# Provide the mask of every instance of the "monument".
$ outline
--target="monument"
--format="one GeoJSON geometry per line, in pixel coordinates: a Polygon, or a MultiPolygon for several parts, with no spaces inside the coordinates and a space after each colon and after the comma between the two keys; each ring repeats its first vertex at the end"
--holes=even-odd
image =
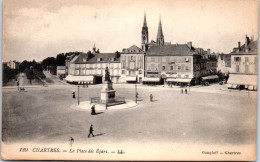
{"type": "Polygon", "coordinates": [[[117,92],[113,89],[113,85],[111,84],[113,84],[110,78],[110,74],[108,68],[109,67],[106,67],[105,72],[105,81],[104,79],[103,87],[101,91],[101,98],[100,96],[101,103],[111,103],[115,102],[115,92],[117,92]]]}

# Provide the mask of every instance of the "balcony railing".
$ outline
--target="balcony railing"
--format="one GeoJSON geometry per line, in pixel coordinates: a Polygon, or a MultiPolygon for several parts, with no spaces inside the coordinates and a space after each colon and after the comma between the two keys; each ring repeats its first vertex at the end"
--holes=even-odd
{"type": "Polygon", "coordinates": [[[105,105],[110,106],[122,104],[126,103],[125,98],[126,97],[117,97],[109,99],[106,101],[101,100],[100,97],[95,97],[91,98],[91,103],[100,104],[107,104],[105,105]]]}

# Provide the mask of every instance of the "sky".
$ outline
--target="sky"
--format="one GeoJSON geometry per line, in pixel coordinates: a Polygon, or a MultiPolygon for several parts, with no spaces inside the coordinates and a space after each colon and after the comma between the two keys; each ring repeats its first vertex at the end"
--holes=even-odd
{"type": "Polygon", "coordinates": [[[161,17],[162,26],[165,42],[184,44],[190,41],[194,47],[200,47],[206,49],[210,48],[212,52],[221,52],[228,53],[236,46],[238,41],[244,44],[246,34],[251,37],[258,39],[258,0],[100,0],[96,1],[92,0],[5,0],[3,6],[3,61],[16,60],[16,61],[31,60],[41,61],[48,57],[56,57],[56,54],[76,51],[85,52],[92,50],[94,44],[102,52],[115,52],[131,46],[136,45],[140,47],[141,43],[141,31],[145,12],[149,33],[149,41],[156,40],[159,18],[161,17]]]}

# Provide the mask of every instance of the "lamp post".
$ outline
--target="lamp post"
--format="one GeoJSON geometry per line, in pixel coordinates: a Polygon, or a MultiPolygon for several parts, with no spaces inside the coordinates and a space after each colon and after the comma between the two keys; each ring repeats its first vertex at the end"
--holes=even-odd
{"type": "Polygon", "coordinates": [[[79,88],[80,86],[78,84],[78,106],[79,104],[79,88]]]}
{"type": "Polygon", "coordinates": [[[137,84],[135,84],[135,98],[137,104],[138,93],[137,95],[137,84]]]}

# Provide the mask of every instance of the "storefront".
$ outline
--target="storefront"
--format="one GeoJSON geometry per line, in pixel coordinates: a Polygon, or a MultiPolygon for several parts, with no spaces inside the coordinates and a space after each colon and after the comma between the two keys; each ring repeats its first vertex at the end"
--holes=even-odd
{"type": "Polygon", "coordinates": [[[135,76],[126,76],[126,82],[131,83],[136,83],[137,81],[137,77],[135,76]]]}
{"type": "Polygon", "coordinates": [[[167,78],[166,81],[168,84],[172,84],[178,86],[186,86],[190,85],[192,79],[190,78],[167,78]]]}
{"type": "Polygon", "coordinates": [[[208,85],[209,83],[218,82],[219,80],[219,76],[217,75],[212,75],[208,76],[202,77],[201,84],[204,85],[208,85]]]}
{"type": "Polygon", "coordinates": [[[143,84],[159,85],[161,82],[160,83],[161,79],[162,78],[154,77],[144,77],[143,82],[143,84]]]}
{"type": "Polygon", "coordinates": [[[94,77],[92,76],[78,76],[68,75],[65,79],[67,82],[77,84],[93,84],[94,82],[94,77]]]}
{"type": "Polygon", "coordinates": [[[242,89],[255,90],[256,92],[257,88],[257,75],[251,75],[235,74],[230,74],[229,78],[227,82],[228,83],[227,86],[229,88],[238,89],[242,89]]]}

